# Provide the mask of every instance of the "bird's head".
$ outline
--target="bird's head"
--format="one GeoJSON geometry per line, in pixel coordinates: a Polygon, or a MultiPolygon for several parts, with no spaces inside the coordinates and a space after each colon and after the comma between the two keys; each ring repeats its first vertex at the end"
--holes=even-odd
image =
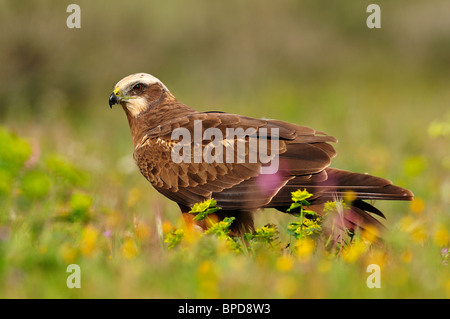
{"type": "Polygon", "coordinates": [[[147,110],[153,103],[159,101],[165,93],[170,93],[166,86],[158,79],[150,74],[142,73],[136,73],[128,76],[119,81],[114,87],[114,89],[109,98],[109,104],[111,108],[116,104],[121,104],[125,110],[127,110],[134,118],[142,112],[147,110]]]}

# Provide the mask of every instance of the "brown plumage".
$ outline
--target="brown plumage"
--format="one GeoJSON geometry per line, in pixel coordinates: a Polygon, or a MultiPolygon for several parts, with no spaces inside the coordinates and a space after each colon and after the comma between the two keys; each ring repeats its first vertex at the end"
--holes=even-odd
{"type": "MultiPolygon", "coordinates": [[[[236,217],[233,230],[235,234],[251,231],[253,227],[252,212],[260,208],[275,208],[285,213],[291,202],[291,192],[304,188],[315,195],[309,199],[312,209],[320,213],[324,203],[343,197],[349,190],[355,197],[350,209],[344,213],[343,223],[348,229],[364,228],[370,225],[380,228],[381,224],[371,214],[385,217],[381,212],[364,200],[411,200],[413,195],[410,191],[394,185],[389,180],[365,174],[354,173],[329,167],[331,160],[337,154],[329,143],[338,141],[333,137],[306,127],[278,120],[266,120],[219,112],[199,112],[179,102],[159,80],[148,74],[141,73],[131,75],[118,82],[109,100],[110,106],[121,103],[129,122],[134,148],[134,158],[141,172],[157,191],[178,204],[187,222],[191,223],[193,215],[187,213],[193,204],[213,197],[222,209],[216,213],[219,219],[229,216],[236,217]],[[196,121],[202,121],[202,135],[207,128],[218,128],[225,138],[227,128],[255,129],[259,144],[258,149],[268,148],[266,154],[275,154],[269,141],[276,137],[270,133],[277,128],[279,135],[278,151],[279,157],[278,171],[272,174],[261,174],[261,167],[267,167],[270,163],[265,164],[259,159],[255,162],[249,162],[250,154],[256,151],[248,136],[244,138],[245,156],[239,160],[236,151],[233,157],[234,161],[215,162],[209,163],[203,161],[196,163],[192,151],[190,163],[176,163],[172,160],[171,153],[174,146],[179,140],[171,140],[171,133],[178,128],[185,128],[193,135],[196,121]],[[261,129],[267,129],[268,137],[260,136],[261,129]]],[[[212,141],[202,141],[202,150],[212,141]]],[[[228,144],[222,143],[223,155],[228,144]]],[[[204,223],[198,222],[199,227],[205,228],[204,223]]],[[[193,141],[189,141],[190,146],[194,147],[193,141]]]]}

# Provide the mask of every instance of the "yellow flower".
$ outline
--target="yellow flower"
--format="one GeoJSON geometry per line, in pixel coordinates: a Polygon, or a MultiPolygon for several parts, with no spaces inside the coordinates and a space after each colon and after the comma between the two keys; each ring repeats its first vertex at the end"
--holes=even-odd
{"type": "Polygon", "coordinates": [[[412,232],[412,238],[415,243],[420,244],[424,243],[427,238],[427,233],[425,227],[421,225],[418,225],[412,232]]]}
{"type": "Polygon", "coordinates": [[[279,257],[276,262],[276,268],[281,271],[284,272],[291,270],[294,264],[294,262],[291,256],[287,255],[283,255],[279,257]]]}
{"type": "Polygon", "coordinates": [[[415,198],[410,204],[410,209],[413,213],[417,214],[421,214],[424,211],[425,207],[425,202],[423,199],[419,198],[415,198]]]}
{"type": "Polygon", "coordinates": [[[371,250],[368,254],[366,259],[366,263],[369,264],[374,264],[378,265],[381,269],[383,269],[387,262],[387,257],[385,252],[381,250],[377,249],[375,250],[371,250]]]}
{"type": "Polygon", "coordinates": [[[446,284],[445,282],[445,286],[446,298],[450,298],[450,280],[447,280],[446,284]]]}
{"type": "Polygon", "coordinates": [[[88,256],[92,256],[95,247],[97,242],[99,232],[98,231],[94,226],[90,225],[87,225],[82,231],[82,236],[80,244],[80,251],[83,255],[88,256]]]}
{"type": "Polygon", "coordinates": [[[202,262],[201,262],[198,268],[198,274],[201,275],[206,275],[212,272],[213,268],[210,262],[206,260],[202,262]]]}
{"type": "Polygon", "coordinates": [[[400,256],[402,261],[402,262],[406,263],[410,263],[413,257],[413,255],[411,251],[409,250],[404,251],[400,256]]]}
{"type": "Polygon", "coordinates": [[[379,235],[379,231],[376,227],[372,225],[369,225],[365,227],[361,234],[362,237],[370,242],[374,242],[378,237],[379,235]]]}
{"type": "Polygon", "coordinates": [[[150,228],[145,222],[140,221],[135,223],[135,233],[137,238],[141,241],[145,241],[149,239],[151,231],[150,228]]]}
{"type": "Polygon", "coordinates": [[[218,289],[218,277],[216,271],[211,262],[206,260],[201,262],[199,266],[197,271],[198,289],[198,297],[203,298],[219,298],[218,289]]]}
{"type": "Polygon", "coordinates": [[[177,229],[176,232],[181,231],[183,235],[183,239],[184,243],[190,246],[192,246],[196,244],[199,240],[202,235],[202,232],[196,228],[194,227],[187,227],[185,230],[181,229],[177,229]]]}
{"type": "Polygon", "coordinates": [[[342,258],[347,262],[350,263],[354,263],[361,255],[365,253],[367,247],[366,246],[363,241],[356,241],[350,245],[345,248],[342,254],[342,258]]]}
{"type": "Polygon", "coordinates": [[[66,264],[70,264],[74,263],[77,257],[77,250],[71,245],[67,243],[64,243],[60,248],[59,252],[63,260],[66,264]]]}
{"type": "Polygon", "coordinates": [[[344,199],[346,203],[351,203],[357,199],[357,196],[355,191],[349,190],[344,193],[344,199]]]}
{"type": "Polygon", "coordinates": [[[121,252],[123,256],[127,259],[131,259],[137,256],[138,252],[138,249],[134,241],[130,238],[128,239],[126,239],[121,248],[121,252]]]}
{"type": "Polygon", "coordinates": [[[400,230],[406,233],[410,234],[411,237],[414,242],[418,244],[422,244],[426,239],[427,237],[427,233],[426,229],[423,225],[419,220],[415,220],[414,218],[410,216],[405,216],[407,217],[403,217],[400,221],[400,230]]]}
{"type": "Polygon", "coordinates": [[[309,193],[305,188],[303,191],[299,189],[297,191],[291,192],[292,197],[292,201],[296,202],[300,202],[305,200],[313,196],[313,194],[309,193]]]}
{"type": "Polygon", "coordinates": [[[449,234],[447,230],[441,227],[434,233],[434,240],[436,245],[441,247],[447,245],[449,242],[449,234]]]}
{"type": "Polygon", "coordinates": [[[165,220],[164,222],[163,220],[162,227],[161,225],[163,233],[165,234],[169,233],[172,229],[173,226],[172,225],[170,221],[165,220]]]}
{"type": "Polygon", "coordinates": [[[315,247],[315,244],[313,240],[308,238],[303,238],[299,243],[299,244],[296,248],[297,255],[299,256],[300,260],[304,261],[308,261],[312,255],[314,251],[315,247]]]}

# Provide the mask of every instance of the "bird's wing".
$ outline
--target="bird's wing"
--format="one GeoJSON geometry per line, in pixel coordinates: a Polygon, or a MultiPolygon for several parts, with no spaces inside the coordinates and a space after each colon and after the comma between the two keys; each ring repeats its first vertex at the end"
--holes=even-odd
{"type": "MultiPolygon", "coordinates": [[[[324,170],[330,163],[330,159],[336,155],[335,150],[326,142],[336,142],[334,138],[309,128],[281,121],[256,119],[227,113],[208,112],[191,114],[185,117],[171,120],[161,124],[149,131],[135,151],[134,156],[142,174],[148,179],[157,190],[169,198],[184,206],[191,206],[197,202],[213,197],[223,209],[253,209],[266,205],[288,181],[294,178],[303,178],[307,180],[324,178],[324,170]],[[201,123],[202,136],[207,128],[217,128],[222,134],[223,163],[216,161],[207,163],[203,157],[199,163],[195,162],[194,129],[201,123]],[[180,141],[172,139],[172,132],[178,128],[186,129],[190,134],[192,139],[188,141],[191,151],[190,163],[175,163],[171,155],[172,149],[180,141]],[[242,139],[244,152],[238,156],[237,146],[240,142],[235,139],[235,144],[230,143],[230,139],[226,139],[228,129],[254,129],[253,134],[251,130],[247,131],[254,140],[245,135],[242,139]],[[274,159],[273,144],[270,142],[278,136],[278,147],[279,161],[275,171],[270,174],[261,174],[261,169],[270,166],[274,159]],[[267,164],[258,155],[251,160],[249,155],[261,150],[272,159],[267,164]],[[232,147],[235,151],[232,157],[232,162],[226,160],[227,147],[232,147]]],[[[202,151],[211,144],[211,140],[203,140],[202,151]]]]}

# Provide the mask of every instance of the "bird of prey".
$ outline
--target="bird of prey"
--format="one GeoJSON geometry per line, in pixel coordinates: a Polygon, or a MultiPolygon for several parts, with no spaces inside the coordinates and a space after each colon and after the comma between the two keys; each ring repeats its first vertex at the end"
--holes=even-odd
{"type": "Polygon", "coordinates": [[[231,216],[236,217],[231,229],[235,235],[253,231],[253,213],[261,208],[274,208],[285,213],[292,203],[291,192],[305,189],[314,196],[307,200],[311,205],[309,209],[321,214],[323,206],[326,202],[342,198],[351,193],[351,201],[342,217],[342,226],[352,230],[383,226],[373,215],[385,216],[366,200],[412,200],[413,194],[408,190],[394,185],[388,180],[366,174],[355,173],[328,166],[337,153],[329,142],[338,142],[335,138],[307,127],[273,119],[259,119],[218,111],[200,112],[180,102],[159,79],[149,74],[139,73],[127,76],[118,82],[109,98],[110,107],[118,103],[123,107],[129,123],[134,149],[134,159],[142,174],[153,186],[160,193],[178,204],[187,223],[206,229],[205,221],[196,222],[189,212],[194,204],[213,198],[221,209],[214,213],[219,220],[231,216]],[[214,160],[195,156],[204,154],[213,141],[215,146],[214,151],[209,153],[214,160]],[[180,134],[173,136],[176,131],[190,133],[191,139],[182,141],[180,134]],[[230,129],[247,133],[228,137],[230,129]],[[206,132],[212,128],[221,135],[207,136],[206,132]],[[266,157],[250,157],[256,151],[265,153],[266,157]],[[276,159],[277,164],[272,171],[263,172],[263,168],[269,169],[276,159]],[[241,144],[240,151],[226,153],[230,147],[238,148],[241,144]],[[182,160],[173,157],[174,153],[180,155],[182,160]],[[196,131],[202,140],[195,140],[196,131]],[[190,146],[192,151],[179,147],[190,146]]]}

